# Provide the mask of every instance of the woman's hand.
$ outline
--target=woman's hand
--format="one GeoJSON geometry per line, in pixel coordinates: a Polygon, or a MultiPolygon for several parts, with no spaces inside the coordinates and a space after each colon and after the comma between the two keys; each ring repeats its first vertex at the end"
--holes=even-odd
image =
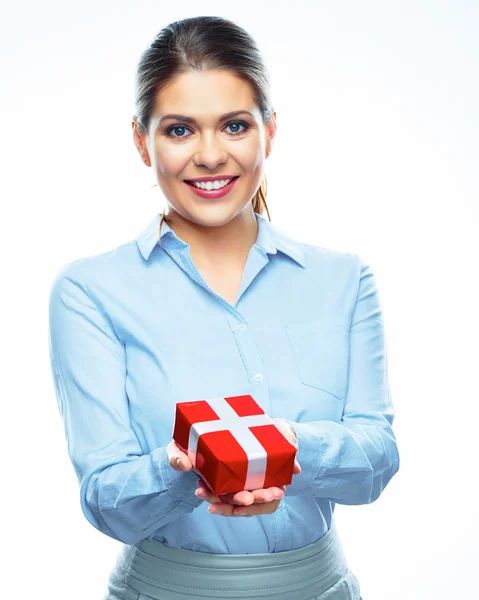
{"type": "MultiPolygon", "coordinates": [[[[204,500],[217,505],[207,510],[215,514],[222,514],[226,516],[252,516],[260,514],[270,514],[276,511],[286,490],[286,485],[249,491],[243,490],[236,493],[225,494],[220,496],[214,495],[203,480],[199,479],[196,495],[204,500]]],[[[173,439],[166,448],[172,468],[178,471],[182,470],[187,471],[191,470],[192,464],[187,455],[180,450],[173,439]],[[180,464],[176,463],[179,458],[180,464]]],[[[298,446],[296,435],[293,428],[284,419],[274,418],[275,424],[290,442],[297,448],[298,446]]],[[[293,474],[299,474],[301,470],[299,463],[295,460],[293,474]]]]}
{"type": "Polygon", "coordinates": [[[198,479],[198,488],[195,494],[204,500],[214,505],[208,508],[209,513],[222,515],[227,517],[242,516],[252,516],[262,514],[270,514],[276,511],[283,496],[286,490],[286,486],[273,487],[249,491],[243,490],[239,492],[220,495],[214,495],[207,486],[203,479],[198,479]]]}

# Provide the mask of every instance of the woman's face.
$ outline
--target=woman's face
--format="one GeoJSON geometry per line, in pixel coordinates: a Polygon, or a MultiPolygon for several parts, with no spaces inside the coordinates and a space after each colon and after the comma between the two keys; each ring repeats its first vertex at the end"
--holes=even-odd
{"type": "Polygon", "coordinates": [[[266,156],[269,152],[276,129],[274,112],[271,127],[265,126],[254,100],[252,86],[230,72],[214,70],[203,72],[190,72],[182,74],[158,93],[147,134],[144,138],[139,134],[136,122],[132,123],[135,143],[146,165],[154,167],[158,183],[173,210],[180,214],[183,218],[205,226],[219,226],[231,220],[249,205],[262,181],[266,156]],[[216,199],[203,198],[197,195],[185,180],[216,175],[240,176],[228,194],[216,199]],[[223,115],[235,111],[246,111],[223,120],[223,115]],[[172,113],[193,119],[188,122],[177,117],[166,117],[172,113]]]}

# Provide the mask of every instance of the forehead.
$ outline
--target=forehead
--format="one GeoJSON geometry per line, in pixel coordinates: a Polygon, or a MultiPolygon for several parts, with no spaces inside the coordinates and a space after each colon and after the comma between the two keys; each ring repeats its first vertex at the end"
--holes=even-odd
{"type": "Polygon", "coordinates": [[[214,70],[199,72],[187,72],[179,75],[157,94],[152,118],[159,119],[169,113],[179,113],[199,120],[203,119],[209,120],[230,111],[237,110],[248,110],[259,118],[259,111],[255,104],[253,89],[250,84],[230,71],[214,70]]]}

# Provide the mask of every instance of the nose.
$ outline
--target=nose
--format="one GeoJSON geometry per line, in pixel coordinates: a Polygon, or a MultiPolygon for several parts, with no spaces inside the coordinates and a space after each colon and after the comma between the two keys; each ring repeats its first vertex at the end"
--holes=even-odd
{"type": "Polygon", "coordinates": [[[194,157],[194,160],[197,165],[205,165],[210,169],[214,169],[219,164],[226,162],[228,155],[226,151],[222,146],[222,143],[213,135],[211,136],[206,136],[200,141],[194,157]]]}

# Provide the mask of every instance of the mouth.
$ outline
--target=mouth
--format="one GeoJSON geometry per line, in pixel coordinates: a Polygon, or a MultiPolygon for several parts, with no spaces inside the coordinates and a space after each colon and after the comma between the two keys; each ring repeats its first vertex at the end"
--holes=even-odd
{"type": "Polygon", "coordinates": [[[193,193],[202,198],[213,200],[219,198],[226,196],[233,188],[239,176],[234,176],[228,183],[222,187],[217,189],[213,188],[209,189],[205,189],[197,186],[191,181],[185,180],[184,181],[190,188],[193,193]]]}

